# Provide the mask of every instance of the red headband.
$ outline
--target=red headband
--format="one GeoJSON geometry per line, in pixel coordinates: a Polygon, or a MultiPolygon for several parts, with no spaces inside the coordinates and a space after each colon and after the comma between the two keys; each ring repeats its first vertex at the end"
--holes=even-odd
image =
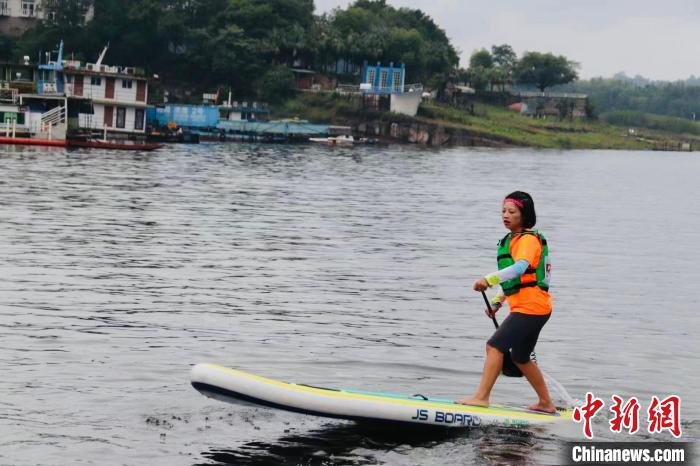
{"type": "Polygon", "coordinates": [[[509,202],[515,204],[518,208],[523,209],[524,206],[522,202],[518,200],[511,198],[507,198],[503,201],[504,203],[509,202]]]}

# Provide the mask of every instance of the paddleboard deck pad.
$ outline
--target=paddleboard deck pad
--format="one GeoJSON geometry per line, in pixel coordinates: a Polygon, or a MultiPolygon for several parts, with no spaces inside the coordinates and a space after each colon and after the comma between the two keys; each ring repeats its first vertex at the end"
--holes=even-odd
{"type": "Polygon", "coordinates": [[[553,414],[544,413],[517,406],[495,405],[484,407],[457,404],[452,400],[428,397],[421,395],[407,395],[327,388],[283,382],[212,364],[197,364],[191,370],[191,382],[194,388],[206,396],[231,403],[263,406],[311,415],[364,422],[379,422],[459,428],[481,427],[491,425],[513,427],[519,427],[571,420],[571,410],[559,410],[553,414]]]}

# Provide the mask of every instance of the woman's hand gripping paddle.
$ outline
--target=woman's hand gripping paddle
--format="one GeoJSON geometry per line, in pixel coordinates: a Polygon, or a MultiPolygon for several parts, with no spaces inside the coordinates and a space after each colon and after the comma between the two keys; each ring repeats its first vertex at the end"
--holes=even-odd
{"type": "MultiPolygon", "coordinates": [[[[511,377],[522,377],[523,375],[521,371],[513,361],[510,352],[509,352],[504,355],[502,370],[503,375],[511,377]]],[[[481,291],[484,300],[486,304],[489,316],[497,329],[500,327],[495,317],[495,312],[492,308],[487,296],[484,291],[481,291]]]]}

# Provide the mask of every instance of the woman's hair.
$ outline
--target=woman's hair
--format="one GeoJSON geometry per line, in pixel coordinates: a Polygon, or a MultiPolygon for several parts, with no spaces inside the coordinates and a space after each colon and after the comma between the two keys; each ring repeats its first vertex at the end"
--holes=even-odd
{"type": "Polygon", "coordinates": [[[528,229],[530,229],[534,227],[536,223],[536,215],[534,201],[528,193],[520,191],[516,191],[507,195],[505,199],[513,199],[522,204],[522,208],[518,206],[521,212],[523,226],[528,229]]]}

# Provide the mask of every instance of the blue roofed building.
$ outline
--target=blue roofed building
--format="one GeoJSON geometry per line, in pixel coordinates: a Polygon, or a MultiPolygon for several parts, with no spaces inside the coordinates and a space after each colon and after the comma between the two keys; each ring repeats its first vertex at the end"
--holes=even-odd
{"type": "Polygon", "coordinates": [[[371,65],[365,60],[362,72],[362,82],[359,89],[361,93],[375,101],[377,108],[386,108],[382,102],[389,101],[388,110],[392,112],[412,116],[416,115],[421,99],[423,88],[420,84],[405,85],[406,73],[405,65],[395,66],[392,61],[388,66],[383,66],[379,63],[371,65]]]}
{"type": "Polygon", "coordinates": [[[388,66],[381,66],[381,64],[374,65],[370,65],[365,61],[363,67],[363,77],[361,91],[368,93],[383,94],[404,93],[405,77],[405,65],[402,63],[399,67],[395,67],[392,61],[388,66]]]}

